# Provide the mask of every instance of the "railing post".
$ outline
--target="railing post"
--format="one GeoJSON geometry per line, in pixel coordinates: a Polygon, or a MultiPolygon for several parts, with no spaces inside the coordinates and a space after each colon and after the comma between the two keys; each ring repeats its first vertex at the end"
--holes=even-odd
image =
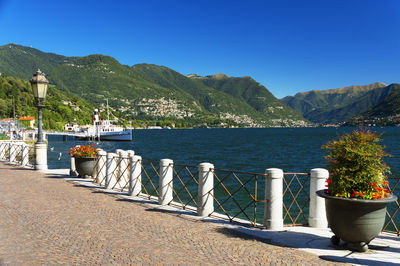
{"type": "Polygon", "coordinates": [[[70,176],[77,177],[78,175],[77,170],[76,172],[75,157],[71,156],[70,161],[70,176]]]}
{"type": "Polygon", "coordinates": [[[103,185],[105,184],[106,170],[106,166],[107,158],[106,160],[107,152],[103,150],[99,150],[97,153],[97,160],[98,158],[96,169],[96,177],[95,182],[101,184],[99,185],[103,185]]]}
{"type": "Polygon", "coordinates": [[[128,153],[128,157],[134,156],[135,152],[132,150],[127,150],[126,152],[128,153]]]}
{"type": "Polygon", "coordinates": [[[2,142],[4,141],[0,142],[0,160],[5,160],[5,156],[7,144],[7,142],[2,142]]]}
{"type": "Polygon", "coordinates": [[[266,179],[265,196],[267,203],[265,205],[264,218],[264,225],[267,229],[276,230],[282,230],[283,228],[283,182],[283,171],[280,169],[274,168],[270,168],[266,170],[267,177],[266,179]]]}
{"type": "Polygon", "coordinates": [[[159,181],[159,194],[158,203],[161,205],[166,205],[172,201],[173,197],[173,192],[172,188],[173,184],[172,179],[173,181],[173,160],[167,159],[161,159],[160,162],[160,167],[159,172],[160,176],[159,181]]]}
{"type": "MultiPolygon", "coordinates": [[[[75,157],[71,156],[70,161],[70,176],[77,177],[79,175],[77,171],[76,170],[75,157]]],[[[75,147],[80,147],[80,145],[76,145],[75,147]]]]}
{"type": "Polygon", "coordinates": [[[115,175],[114,173],[115,178],[115,182],[113,182],[113,186],[109,187],[111,188],[117,185],[116,183],[117,183],[119,179],[121,174],[121,170],[122,162],[121,152],[123,152],[123,150],[121,149],[116,149],[115,152],[117,155],[116,164],[115,175]]]}
{"type": "Polygon", "coordinates": [[[198,216],[203,216],[201,217],[207,216],[214,212],[214,200],[213,196],[214,178],[212,171],[214,169],[214,165],[210,163],[202,163],[198,165],[199,178],[198,179],[199,184],[198,185],[198,203],[197,212],[198,216]]]}
{"type": "Polygon", "coordinates": [[[17,143],[13,142],[10,142],[10,146],[9,151],[10,155],[9,158],[9,162],[12,163],[16,162],[17,147],[17,143]]]}
{"type": "Polygon", "coordinates": [[[8,147],[9,153],[8,160],[11,164],[13,162],[15,153],[14,152],[14,145],[12,141],[10,141],[9,144],[9,149],[8,147]]]}
{"type": "Polygon", "coordinates": [[[21,159],[21,164],[22,166],[26,166],[29,162],[29,145],[27,144],[22,144],[21,159]]]}
{"type": "Polygon", "coordinates": [[[116,162],[114,158],[117,157],[117,154],[113,153],[107,153],[106,160],[107,158],[106,171],[106,179],[105,186],[107,189],[112,188],[112,184],[115,183],[116,179],[115,178],[114,173],[116,170],[116,162]]]}
{"type": "Polygon", "coordinates": [[[327,228],[328,226],[325,207],[325,202],[324,198],[319,197],[315,194],[317,190],[321,190],[325,188],[325,181],[329,178],[329,174],[328,170],[320,168],[316,168],[311,170],[310,188],[310,196],[309,217],[308,222],[310,227],[319,228],[327,228]]]}
{"type": "Polygon", "coordinates": [[[140,194],[142,189],[141,176],[142,170],[141,163],[142,157],[137,155],[134,155],[130,154],[129,161],[130,159],[130,163],[129,184],[129,188],[128,195],[131,196],[136,196],[140,194]]]}
{"type": "Polygon", "coordinates": [[[23,142],[21,142],[19,146],[19,150],[20,162],[19,160],[21,167],[23,164],[23,151],[25,143],[23,142]]]}
{"type": "Polygon", "coordinates": [[[19,163],[22,167],[23,156],[22,158],[23,144],[25,143],[19,143],[21,144],[17,144],[16,158],[16,162],[20,162],[19,163]]]}
{"type": "Polygon", "coordinates": [[[127,185],[129,176],[127,175],[129,174],[128,165],[129,160],[128,159],[128,152],[127,152],[123,150],[117,150],[118,152],[118,168],[116,182],[118,182],[119,183],[114,186],[122,189],[127,185]]]}

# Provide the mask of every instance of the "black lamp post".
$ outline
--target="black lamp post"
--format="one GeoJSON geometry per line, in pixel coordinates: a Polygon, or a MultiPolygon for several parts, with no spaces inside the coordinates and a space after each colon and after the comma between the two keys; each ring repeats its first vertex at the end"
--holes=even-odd
{"type": "Polygon", "coordinates": [[[36,105],[38,108],[38,139],[37,144],[42,144],[44,143],[43,139],[42,128],[42,109],[44,105],[45,100],[47,91],[48,81],[45,77],[44,73],[42,73],[39,68],[36,73],[35,73],[30,81],[35,99],[36,103],[36,105]]]}

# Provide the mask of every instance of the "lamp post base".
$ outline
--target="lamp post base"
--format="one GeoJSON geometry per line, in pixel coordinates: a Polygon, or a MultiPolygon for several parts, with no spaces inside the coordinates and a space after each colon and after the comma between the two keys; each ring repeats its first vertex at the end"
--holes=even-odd
{"type": "Polygon", "coordinates": [[[35,149],[36,158],[35,159],[35,170],[46,170],[48,169],[47,162],[47,144],[43,143],[42,144],[36,143],[34,147],[35,149]]]}

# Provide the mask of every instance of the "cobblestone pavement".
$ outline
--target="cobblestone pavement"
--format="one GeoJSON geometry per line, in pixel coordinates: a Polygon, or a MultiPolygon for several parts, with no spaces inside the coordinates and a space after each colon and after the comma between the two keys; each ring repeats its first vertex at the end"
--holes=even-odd
{"type": "Polygon", "coordinates": [[[61,178],[53,177],[31,170],[16,167],[0,162],[0,265],[77,264],[99,264],[103,265],[114,264],[120,265],[133,264],[217,264],[254,265],[333,264],[314,255],[291,248],[283,247],[232,232],[219,225],[190,218],[174,213],[161,211],[141,203],[128,201],[114,195],[104,193],[98,190],[80,186],[61,178]]]}

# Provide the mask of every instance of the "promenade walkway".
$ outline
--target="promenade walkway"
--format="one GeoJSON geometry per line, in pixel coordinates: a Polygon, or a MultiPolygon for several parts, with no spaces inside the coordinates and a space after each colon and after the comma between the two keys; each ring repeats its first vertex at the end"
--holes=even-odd
{"type": "Polygon", "coordinates": [[[75,264],[192,264],[242,264],[251,265],[274,264],[278,265],[293,264],[312,264],[319,265],[328,263],[314,255],[291,248],[283,247],[230,231],[217,224],[205,222],[175,213],[152,208],[148,204],[128,201],[116,196],[68,182],[62,178],[0,163],[0,265],[75,264]]]}
{"type": "MultiPolygon", "coordinates": [[[[330,265],[337,264],[296,248],[284,247],[258,229],[248,233],[245,228],[237,230],[233,226],[220,222],[200,219],[194,214],[169,208],[160,208],[154,203],[138,199],[129,199],[117,193],[110,193],[101,188],[90,186],[91,182],[85,181],[78,183],[59,175],[42,173],[13,166],[0,162],[0,265],[77,264],[98,265],[157,264],[214,265],[330,265]]],[[[295,233],[291,236],[286,234],[286,240],[292,247],[294,243],[305,246],[301,233],[295,233]]],[[[276,235],[280,239],[279,232],[271,232],[271,236],[276,235]]],[[[360,260],[362,264],[369,264],[370,260],[360,260]]],[[[357,263],[353,258],[348,262],[357,263]]],[[[324,243],[330,242],[324,237],[324,243]]]]}

